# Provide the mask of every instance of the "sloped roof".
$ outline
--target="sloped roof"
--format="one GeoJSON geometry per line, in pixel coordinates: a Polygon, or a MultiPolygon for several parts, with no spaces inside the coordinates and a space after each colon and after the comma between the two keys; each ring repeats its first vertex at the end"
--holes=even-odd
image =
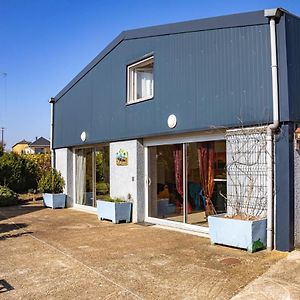
{"type": "Polygon", "coordinates": [[[45,137],[41,137],[28,145],[31,147],[45,147],[50,146],[50,141],[44,138],[45,137]]]}
{"type": "Polygon", "coordinates": [[[135,29],[124,31],[120,34],[103,50],[72,80],[55,96],[55,101],[57,101],[66,93],[82,78],[102,60],[107,55],[124,40],[127,40],[166,35],[199,31],[246,26],[264,24],[268,24],[268,20],[264,15],[264,9],[259,11],[250,12],[214,17],[182,22],[168,24],[135,29]]]}
{"type": "Polygon", "coordinates": [[[23,144],[28,144],[28,145],[32,142],[28,141],[27,141],[24,139],[14,144],[12,147],[13,149],[16,145],[23,144]]]}

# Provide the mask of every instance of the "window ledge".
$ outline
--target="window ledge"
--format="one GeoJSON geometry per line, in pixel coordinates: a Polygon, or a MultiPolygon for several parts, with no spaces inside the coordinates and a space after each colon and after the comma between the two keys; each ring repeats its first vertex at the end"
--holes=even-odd
{"type": "Polygon", "coordinates": [[[130,106],[136,104],[147,101],[155,99],[154,98],[154,96],[147,98],[142,98],[136,101],[128,103],[129,102],[126,102],[126,106],[130,106]]]}

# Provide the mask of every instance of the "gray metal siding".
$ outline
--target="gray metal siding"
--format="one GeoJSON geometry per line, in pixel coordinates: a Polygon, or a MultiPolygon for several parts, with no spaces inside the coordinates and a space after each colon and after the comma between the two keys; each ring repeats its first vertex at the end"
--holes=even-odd
{"type": "Polygon", "coordinates": [[[288,90],[289,102],[288,100],[289,115],[283,116],[282,121],[289,121],[300,122],[300,18],[290,15],[286,15],[286,41],[287,61],[288,71],[287,69],[288,85],[288,90]]]}
{"type": "Polygon", "coordinates": [[[161,36],[124,40],[117,46],[55,103],[54,148],[83,144],[80,139],[81,131],[86,131],[88,135],[86,143],[96,143],[104,141],[111,141],[172,133],[187,132],[207,129],[213,127],[230,127],[265,123],[270,121],[272,117],[271,74],[269,24],[262,25],[220,29],[176,34],[161,36]],[[155,79],[154,88],[154,99],[136,104],[126,106],[126,65],[146,54],[153,52],[155,57],[154,72],[155,79]],[[175,129],[168,129],[166,119],[172,113],[177,116],[178,123],[175,129]]]}

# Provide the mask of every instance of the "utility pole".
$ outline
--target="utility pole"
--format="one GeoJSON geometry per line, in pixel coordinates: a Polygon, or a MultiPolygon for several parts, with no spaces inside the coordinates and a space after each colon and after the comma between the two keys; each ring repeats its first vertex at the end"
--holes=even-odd
{"type": "Polygon", "coordinates": [[[1,128],[1,143],[3,150],[4,148],[4,129],[6,128],[2,127],[1,128]]]}
{"type": "MultiPolygon", "coordinates": [[[[4,121],[5,112],[6,98],[6,81],[7,73],[5,72],[0,72],[0,74],[4,79],[4,98],[2,111],[4,112],[3,116],[3,120],[0,121],[4,121]]],[[[4,129],[6,128],[2,127],[1,128],[1,145],[4,151],[4,129]]],[[[0,114],[0,118],[1,120],[1,116],[0,114]]]]}

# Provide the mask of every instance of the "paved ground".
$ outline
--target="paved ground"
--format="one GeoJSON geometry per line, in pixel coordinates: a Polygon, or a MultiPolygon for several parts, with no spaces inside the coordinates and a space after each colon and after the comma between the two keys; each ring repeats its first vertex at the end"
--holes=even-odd
{"type": "Polygon", "coordinates": [[[265,273],[260,277],[252,282],[236,296],[231,300],[254,300],[259,299],[263,300],[274,299],[279,300],[296,299],[300,299],[300,251],[295,251],[290,253],[287,258],[281,260],[275,264],[265,273]]]}
{"type": "Polygon", "coordinates": [[[26,205],[0,209],[0,299],[197,299],[229,299],[240,291],[250,282],[265,272],[285,255],[277,252],[268,253],[264,251],[254,254],[235,249],[211,245],[208,239],[188,234],[161,229],[154,226],[146,226],[131,224],[121,224],[115,225],[109,222],[99,222],[95,215],[70,209],[60,210],[43,209],[40,203],[30,203],[26,205]]]}

